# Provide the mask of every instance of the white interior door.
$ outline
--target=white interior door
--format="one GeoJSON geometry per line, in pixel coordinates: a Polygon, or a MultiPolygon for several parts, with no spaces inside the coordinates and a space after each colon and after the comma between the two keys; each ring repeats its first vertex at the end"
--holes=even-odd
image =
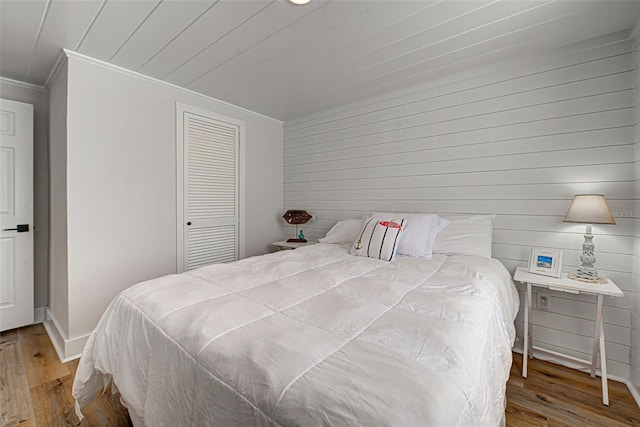
{"type": "Polygon", "coordinates": [[[0,99],[0,332],[33,323],[34,315],[33,220],[33,105],[0,99]]]}
{"type": "Polygon", "coordinates": [[[178,114],[179,180],[179,205],[182,201],[179,215],[179,228],[178,271],[190,270],[207,264],[233,261],[239,258],[239,250],[240,218],[239,213],[239,160],[240,138],[242,123],[191,107],[179,106],[178,114]]]}

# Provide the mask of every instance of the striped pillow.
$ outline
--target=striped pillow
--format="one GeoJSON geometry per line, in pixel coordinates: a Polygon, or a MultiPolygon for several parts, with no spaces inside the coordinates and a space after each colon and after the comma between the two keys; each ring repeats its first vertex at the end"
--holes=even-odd
{"type": "Polygon", "coordinates": [[[349,252],[353,255],[373,258],[390,261],[394,258],[403,229],[406,221],[404,218],[387,220],[378,218],[367,218],[363,219],[362,226],[358,235],[357,239],[353,244],[349,252]]]}

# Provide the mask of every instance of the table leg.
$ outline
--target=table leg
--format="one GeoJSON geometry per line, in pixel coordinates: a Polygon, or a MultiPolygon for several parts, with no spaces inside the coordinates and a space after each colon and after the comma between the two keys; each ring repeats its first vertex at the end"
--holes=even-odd
{"type": "Polygon", "coordinates": [[[527,376],[527,369],[529,352],[530,338],[531,301],[531,284],[527,282],[527,288],[525,294],[524,319],[523,356],[523,365],[522,376],[526,378],[527,376]]]}
{"type": "Polygon", "coordinates": [[[601,295],[598,296],[597,309],[598,311],[596,316],[599,321],[599,326],[595,327],[600,330],[598,336],[599,339],[601,370],[602,391],[603,403],[608,406],[609,404],[608,387],[607,368],[606,349],[605,345],[606,343],[604,332],[603,314],[602,313],[603,305],[603,301],[604,297],[601,295]]]}
{"type": "Polygon", "coordinates": [[[592,352],[591,365],[590,374],[593,379],[596,373],[597,365],[598,350],[598,346],[600,339],[600,333],[602,321],[602,309],[603,297],[599,295],[597,298],[596,319],[595,320],[594,334],[592,352]]]}

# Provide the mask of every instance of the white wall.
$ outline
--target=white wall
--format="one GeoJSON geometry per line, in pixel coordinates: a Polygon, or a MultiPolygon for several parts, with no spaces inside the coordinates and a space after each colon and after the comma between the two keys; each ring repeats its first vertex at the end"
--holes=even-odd
{"type": "Polygon", "coordinates": [[[64,63],[60,71],[52,82],[49,88],[49,137],[50,155],[49,159],[50,175],[50,204],[49,267],[49,295],[48,308],[50,316],[58,322],[58,328],[68,332],[68,316],[69,312],[68,301],[67,212],[67,179],[66,175],[67,165],[67,64],[64,63]]]}
{"type": "MultiPolygon", "coordinates": [[[[285,208],[304,208],[316,214],[316,221],[304,227],[307,235],[320,237],[339,219],[361,217],[372,210],[421,211],[443,214],[470,213],[496,213],[493,253],[512,271],[527,264],[530,246],[564,249],[566,271],[578,267],[585,226],[561,222],[574,193],[604,192],[613,211],[628,211],[632,208],[633,180],[633,100],[631,58],[632,43],[622,34],[614,34],[541,57],[504,64],[495,64],[405,90],[285,123],[285,208]]],[[[598,268],[628,293],[625,298],[607,299],[604,316],[610,374],[629,379],[633,241],[634,219],[620,217],[616,226],[594,226],[598,268]]],[[[593,298],[552,293],[552,312],[534,312],[534,342],[588,360],[591,351],[595,309],[593,298]]],[[[522,336],[522,314],[515,325],[522,336]]],[[[283,227],[283,234],[291,234],[291,228],[283,227]]]]}
{"type": "Polygon", "coordinates": [[[249,256],[269,252],[271,243],[281,237],[279,217],[282,213],[283,196],[282,177],[283,139],[281,122],[84,57],[70,53],[68,64],[67,190],[69,323],[66,333],[69,342],[82,342],[95,326],[108,304],[117,293],[137,282],[176,272],[176,102],[187,104],[246,122],[245,172],[245,255],[249,256]]]}
{"type": "MultiPolygon", "coordinates": [[[[632,283],[633,299],[631,324],[632,322],[631,341],[632,345],[631,352],[631,382],[635,390],[635,397],[640,405],[640,34],[638,34],[634,41],[634,54],[632,59],[632,63],[634,70],[632,79],[634,87],[634,153],[633,157],[634,163],[634,175],[635,183],[633,196],[632,198],[634,202],[632,215],[635,221],[633,236],[632,283]]],[[[636,33],[640,33],[640,24],[636,30],[636,33]]]]}
{"type": "Polygon", "coordinates": [[[39,308],[47,305],[48,297],[48,238],[49,216],[48,151],[48,96],[46,91],[42,88],[7,79],[0,78],[0,98],[28,103],[34,105],[34,222],[33,226],[34,241],[34,307],[39,308]]]}

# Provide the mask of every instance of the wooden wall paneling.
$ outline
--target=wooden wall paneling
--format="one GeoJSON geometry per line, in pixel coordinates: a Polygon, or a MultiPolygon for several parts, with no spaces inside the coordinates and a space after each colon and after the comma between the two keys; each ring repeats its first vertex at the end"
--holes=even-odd
{"type": "MultiPolygon", "coordinates": [[[[284,178],[284,207],[306,209],[314,214],[314,220],[304,226],[306,236],[321,237],[339,219],[360,218],[374,210],[429,212],[441,214],[497,214],[494,232],[493,254],[511,270],[528,263],[530,247],[562,248],[567,271],[579,266],[584,226],[561,222],[574,193],[603,192],[618,215],[616,226],[594,226],[597,267],[629,294],[624,298],[607,299],[605,303],[605,327],[610,340],[607,344],[613,374],[628,379],[633,340],[633,269],[637,221],[623,215],[634,208],[636,139],[637,79],[632,42],[622,33],[558,50],[553,54],[524,61],[496,65],[431,82],[285,123],[284,178]]],[[[591,297],[550,292],[554,303],[550,312],[534,311],[536,340],[569,354],[588,355],[591,350],[595,304],[591,297]]],[[[294,230],[283,225],[283,235],[292,236],[294,230]]]]}
{"type": "Polygon", "coordinates": [[[334,131],[353,129],[377,123],[388,123],[399,118],[414,118],[433,113],[451,111],[453,116],[461,117],[465,114],[474,114],[493,105],[503,110],[509,108],[523,108],[552,103],[556,103],[560,100],[582,99],[609,93],[617,93],[631,88],[628,80],[620,79],[620,74],[630,74],[626,67],[620,70],[603,76],[589,77],[563,84],[552,84],[545,86],[538,85],[526,90],[502,95],[495,91],[494,85],[482,86],[478,89],[461,91],[445,97],[433,97],[418,101],[409,102],[396,106],[385,108],[367,115],[357,115],[349,119],[342,119],[305,128],[287,131],[286,137],[289,142],[312,135],[331,135],[334,131]],[[481,88],[485,93],[478,93],[481,88]]]}
{"type": "MultiPolygon", "coordinates": [[[[470,70],[465,73],[456,73],[440,79],[425,82],[421,85],[400,90],[390,93],[384,93],[369,99],[286,121],[286,135],[295,130],[309,128],[329,123],[339,128],[340,121],[351,122],[354,118],[385,110],[399,105],[408,104],[439,96],[449,96],[491,85],[492,96],[515,93],[524,80],[537,77],[544,73],[565,72],[566,79],[565,83],[575,81],[574,73],[566,72],[571,67],[601,61],[606,62],[607,59],[623,55],[628,55],[631,49],[631,43],[619,34],[612,34],[593,41],[589,41],[582,47],[560,49],[543,61],[532,58],[498,67],[489,66],[479,70],[470,70]]],[[[608,74],[602,70],[598,73],[591,73],[592,77],[608,74]]],[[[462,95],[463,101],[468,100],[469,96],[462,95]]]]}
{"type": "Polygon", "coordinates": [[[634,145],[633,164],[635,189],[632,194],[633,203],[630,218],[634,224],[633,241],[633,252],[630,284],[631,314],[631,382],[631,386],[635,393],[636,399],[640,405],[640,32],[640,26],[636,26],[632,63],[633,71],[632,75],[634,116],[633,137],[634,145]]]}
{"type": "MultiPolygon", "coordinates": [[[[555,184],[528,184],[524,185],[512,184],[489,186],[424,187],[415,187],[406,191],[413,199],[434,200],[446,200],[463,198],[467,200],[499,200],[503,199],[512,200],[517,199],[532,200],[555,199],[565,200],[567,191],[580,192],[590,191],[606,194],[608,200],[626,198],[633,190],[635,183],[631,182],[602,182],[575,184],[571,183],[555,184]]],[[[366,194],[359,189],[344,189],[331,195],[334,200],[361,200],[372,199],[393,200],[406,198],[405,191],[400,192],[396,188],[367,190],[366,194]]],[[[289,196],[296,200],[303,201],[311,201],[324,195],[328,190],[320,190],[308,191],[290,191],[289,196]]],[[[584,233],[584,225],[581,232],[584,233]]]]}
{"type": "MultiPolygon", "coordinates": [[[[390,118],[363,125],[296,138],[286,136],[287,148],[293,142],[299,147],[312,143],[316,144],[348,139],[362,135],[362,128],[366,126],[366,135],[382,134],[397,129],[409,129],[414,128],[427,129],[426,125],[451,124],[450,128],[457,129],[462,125],[464,129],[470,129],[549,120],[566,116],[575,116],[627,107],[631,107],[631,90],[625,84],[611,91],[600,89],[600,93],[592,95],[575,93],[573,97],[561,98],[550,90],[546,97],[535,96],[530,94],[520,94],[511,98],[501,98],[480,102],[472,102],[454,107],[429,110],[423,113],[390,118]]],[[[441,125],[439,129],[446,131],[447,127],[441,125]]]]}
{"type": "Polygon", "coordinates": [[[562,149],[593,148],[611,145],[618,145],[628,140],[633,131],[625,126],[576,132],[568,134],[552,134],[523,138],[500,140],[480,141],[461,138],[447,138],[443,136],[429,141],[429,145],[425,145],[425,138],[420,137],[396,141],[375,145],[375,152],[372,151],[372,145],[365,146],[313,152],[309,149],[305,152],[290,155],[284,159],[285,166],[305,165],[317,163],[369,157],[389,156],[410,153],[417,155],[439,156],[444,158],[477,157],[479,153],[495,156],[525,152],[547,152],[562,149]]]}
{"type": "MultiPolygon", "coordinates": [[[[552,330],[557,329],[557,325],[563,325],[563,331],[576,335],[592,339],[595,325],[595,322],[581,317],[581,313],[572,308],[568,311],[562,312],[558,309],[565,307],[573,307],[574,305],[569,300],[565,300],[566,304],[561,304],[564,299],[555,297],[551,299],[553,311],[536,311],[534,318],[534,325],[552,330]],[[561,313],[572,313],[570,315],[561,313]],[[553,304],[557,301],[559,304],[553,304]]],[[[617,344],[622,349],[621,353],[625,359],[624,352],[629,352],[630,341],[629,327],[625,327],[609,323],[605,323],[605,335],[607,339],[607,345],[617,344]]],[[[522,322],[524,318],[522,314],[518,314],[517,320],[522,322]]],[[[609,322],[617,320],[613,318],[607,321],[609,322]]],[[[595,306],[590,309],[595,313],[595,306]]],[[[587,305],[585,302],[581,305],[587,305]]]]}
{"type": "Polygon", "coordinates": [[[440,187],[444,188],[457,187],[480,186],[485,185],[528,184],[533,182],[541,184],[552,183],[562,183],[559,185],[575,186],[579,189],[583,188],[583,184],[598,183],[632,181],[632,171],[617,164],[609,165],[590,165],[550,167],[532,167],[517,170],[509,169],[497,171],[491,171],[469,172],[445,174],[444,180],[442,175],[434,174],[429,174],[429,170],[425,167],[425,174],[418,176],[394,176],[353,179],[346,182],[340,179],[323,181],[304,180],[305,176],[297,177],[298,181],[293,180],[285,182],[285,198],[289,197],[292,192],[297,191],[301,192],[314,190],[323,191],[330,191],[352,189],[396,189],[400,188],[404,189],[428,187],[440,187]]]}
{"type": "MultiPolygon", "coordinates": [[[[336,119],[296,129],[287,126],[285,130],[285,143],[287,148],[303,145],[307,142],[312,142],[313,137],[321,137],[321,141],[328,140],[338,132],[378,123],[386,125],[398,118],[420,116],[426,113],[450,110],[459,112],[451,117],[463,117],[462,111],[470,111],[472,106],[492,106],[503,109],[507,107],[524,107],[542,102],[558,102],[575,97],[584,97],[591,94],[601,94],[621,90],[632,87],[625,75],[632,72],[628,63],[629,55],[619,55],[613,63],[611,57],[590,61],[570,67],[564,67],[537,73],[529,73],[523,77],[510,78],[500,81],[477,79],[469,87],[440,89],[436,94],[418,90],[408,99],[380,105],[370,113],[365,112],[341,113],[336,119]]],[[[472,114],[482,113],[482,109],[476,109],[472,114]]]]}
{"type": "MultiPolygon", "coordinates": [[[[591,356],[592,342],[592,337],[581,336],[559,330],[542,327],[534,324],[532,329],[534,336],[534,345],[542,347],[549,350],[562,353],[583,360],[590,360],[591,356]]],[[[616,378],[624,380],[628,378],[630,373],[630,366],[628,360],[629,347],[607,342],[607,371],[616,378]],[[623,359],[626,361],[619,361],[623,359]]],[[[524,327],[522,322],[516,321],[516,329],[519,337],[522,336],[524,327]]],[[[523,348],[521,342],[517,342],[515,348],[518,349],[523,348]]],[[[562,363],[562,360],[555,359],[556,362],[562,363]]],[[[586,369],[580,368],[586,372],[586,369]]]]}

